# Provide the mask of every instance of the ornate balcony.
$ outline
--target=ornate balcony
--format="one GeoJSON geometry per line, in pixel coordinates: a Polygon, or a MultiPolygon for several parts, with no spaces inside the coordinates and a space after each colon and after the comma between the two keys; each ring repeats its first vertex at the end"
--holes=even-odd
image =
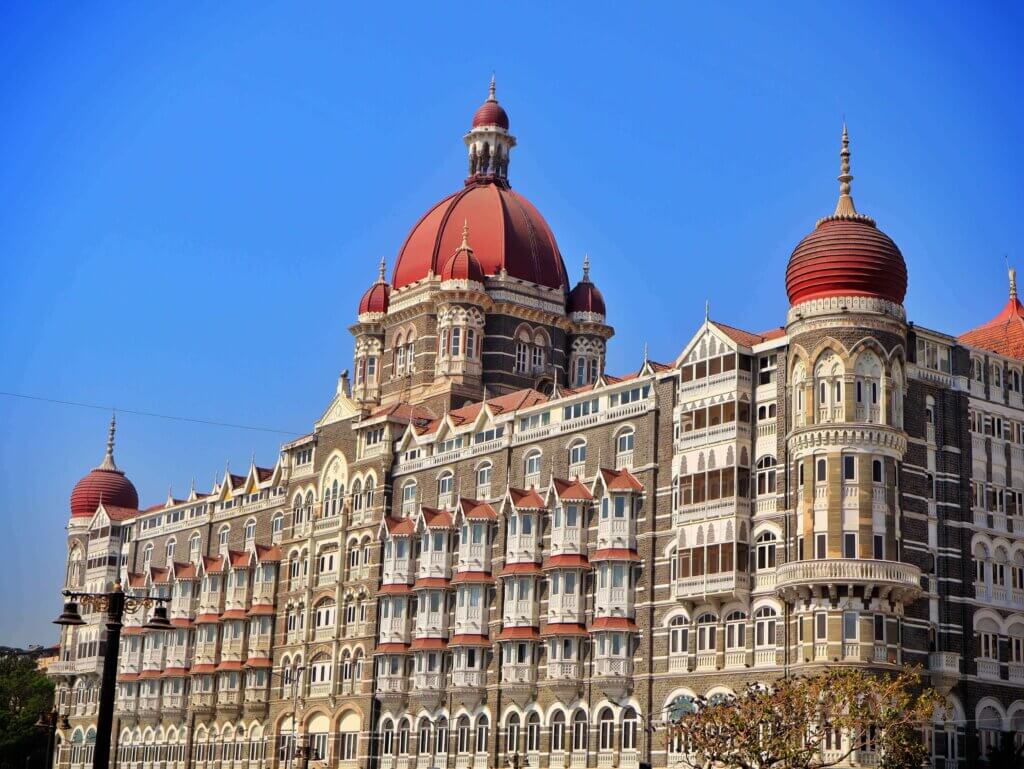
{"type": "Polygon", "coordinates": [[[777,568],[776,591],[779,596],[788,601],[814,596],[835,595],[841,587],[851,593],[855,588],[866,597],[873,595],[902,602],[911,602],[921,594],[920,580],[922,575],[918,567],[902,562],[864,559],[823,559],[791,562],[777,568]]]}
{"type": "Polygon", "coordinates": [[[709,597],[713,598],[717,597],[721,598],[736,595],[747,595],[750,591],[750,577],[748,573],[732,571],[679,578],[674,585],[674,596],[677,600],[688,601],[699,600],[709,597]]]}

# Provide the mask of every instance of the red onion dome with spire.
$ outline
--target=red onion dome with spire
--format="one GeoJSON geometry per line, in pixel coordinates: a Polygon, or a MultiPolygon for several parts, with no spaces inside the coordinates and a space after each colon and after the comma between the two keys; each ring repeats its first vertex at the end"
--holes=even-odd
{"type": "Polygon", "coordinates": [[[902,254],[892,239],[878,229],[874,220],[856,211],[850,191],[850,157],[848,133],[844,125],[841,152],[840,196],[834,214],[820,220],[815,229],[798,244],[791,255],[786,274],[786,287],[791,306],[815,299],[842,296],[860,296],[880,298],[901,305],[907,291],[907,270],[902,254]]]}
{"type": "Polygon", "coordinates": [[[567,311],[571,314],[582,313],[606,316],[606,310],[604,298],[597,286],[590,280],[589,273],[590,264],[589,256],[585,256],[583,266],[583,276],[581,280],[572,290],[569,294],[567,302],[567,311]]]}
{"type": "Polygon", "coordinates": [[[446,261],[441,271],[440,277],[442,282],[453,281],[483,283],[484,279],[483,269],[468,242],[469,225],[467,220],[463,225],[463,232],[462,241],[458,249],[446,261]]]}
{"type": "Polygon", "coordinates": [[[358,314],[363,315],[369,313],[386,313],[389,306],[391,287],[387,282],[385,275],[386,269],[385,260],[381,258],[378,280],[364,293],[359,304],[358,314]]]}
{"type": "Polygon", "coordinates": [[[117,507],[133,509],[138,509],[138,495],[134,486],[116,466],[113,454],[116,425],[116,419],[112,417],[109,432],[106,453],[101,464],[76,483],[70,498],[70,510],[72,518],[87,518],[93,515],[101,502],[117,507]]]}
{"type": "Polygon", "coordinates": [[[492,80],[491,95],[474,117],[472,127],[464,137],[468,152],[469,172],[463,188],[446,197],[427,211],[411,230],[402,246],[393,270],[391,284],[396,290],[441,273],[450,256],[460,247],[462,222],[472,222],[474,253],[485,277],[502,274],[548,288],[565,291],[568,286],[567,274],[554,234],[544,218],[529,200],[511,189],[508,180],[509,153],[517,142],[507,129],[509,119],[494,97],[492,80]]]}
{"type": "Polygon", "coordinates": [[[488,98],[477,110],[474,114],[472,121],[472,128],[484,126],[499,126],[507,131],[510,125],[508,115],[498,102],[495,95],[496,82],[492,75],[488,98]]]}

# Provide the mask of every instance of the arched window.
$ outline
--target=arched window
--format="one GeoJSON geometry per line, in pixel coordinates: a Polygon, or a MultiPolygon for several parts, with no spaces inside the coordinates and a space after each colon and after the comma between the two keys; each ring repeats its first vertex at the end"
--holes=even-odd
{"type": "Polygon", "coordinates": [[[758,648],[775,647],[776,643],[776,630],[777,612],[771,607],[765,606],[758,609],[755,613],[755,646],[758,648]]]}
{"type": "Polygon", "coordinates": [[[251,519],[246,522],[244,529],[244,540],[246,549],[250,549],[255,545],[256,525],[255,519],[251,519]]]}
{"type": "Polygon", "coordinates": [[[527,453],[524,459],[524,473],[527,485],[536,485],[539,481],[541,466],[542,452],[538,449],[533,449],[527,453]]]}
{"type": "Polygon", "coordinates": [[[354,512],[361,511],[363,502],[362,493],[362,482],[358,479],[353,482],[351,491],[352,497],[352,508],[354,512]]]}
{"type": "Polygon", "coordinates": [[[697,621],[697,652],[711,651],[715,651],[716,647],[716,630],[718,619],[713,613],[708,612],[700,616],[697,621]]]}
{"type": "Polygon", "coordinates": [[[572,748],[574,752],[581,751],[586,751],[588,742],[588,723],[586,715],[582,710],[578,710],[574,715],[572,725],[572,748]]]}
{"type": "Polygon", "coordinates": [[[363,493],[363,507],[369,509],[374,503],[375,481],[373,477],[368,477],[365,482],[363,493]]]}
{"type": "Polygon", "coordinates": [[[428,718],[424,717],[420,719],[418,731],[417,748],[419,755],[431,755],[431,741],[430,737],[431,729],[431,723],[428,718]]]}
{"type": "Polygon", "coordinates": [[[478,717],[476,729],[475,751],[478,753],[486,753],[488,749],[489,721],[486,714],[482,714],[478,717]]]}
{"type": "Polygon", "coordinates": [[[537,753],[540,749],[540,733],[541,723],[540,718],[537,712],[531,712],[527,718],[526,737],[526,749],[528,753],[537,753]]]}
{"type": "Polygon", "coordinates": [[[506,724],[506,746],[505,744],[506,755],[511,755],[518,752],[519,744],[520,720],[518,714],[513,713],[508,716],[506,724]]]}
{"type": "Polygon", "coordinates": [[[153,543],[149,543],[144,547],[143,554],[143,568],[147,569],[151,566],[153,551],[153,543]]]}
{"type": "Polygon", "coordinates": [[[688,626],[687,619],[682,616],[676,616],[670,621],[669,630],[669,639],[670,653],[673,655],[685,655],[688,651],[688,626]]]}
{"type": "Polygon", "coordinates": [[[452,501],[452,495],[454,487],[454,477],[452,471],[445,471],[439,477],[437,482],[438,498],[438,506],[442,508],[447,508],[451,507],[452,501]]]}
{"type": "Polygon", "coordinates": [[[772,456],[764,456],[757,461],[757,492],[758,496],[773,494],[776,492],[776,459],[772,456]]]}
{"type": "Polygon", "coordinates": [[[744,612],[737,611],[729,614],[726,618],[726,650],[739,650],[745,648],[745,630],[747,617],[744,612]]]}
{"type": "Polygon", "coordinates": [[[761,534],[757,537],[756,544],[756,571],[775,568],[776,564],[776,552],[777,540],[775,534],[769,531],[761,534]]]}
{"type": "Polygon", "coordinates": [[[165,565],[170,565],[174,560],[176,546],[176,542],[173,537],[166,542],[165,549],[165,565]]]}
{"type": "Polygon", "coordinates": [[[587,445],[585,439],[578,439],[570,445],[568,453],[568,459],[571,473],[575,470],[582,474],[583,468],[587,455],[587,445]]]}
{"type": "Polygon", "coordinates": [[[399,723],[397,735],[397,751],[398,755],[408,755],[409,747],[409,738],[410,726],[407,718],[403,718],[399,723]]]}
{"type": "Polygon", "coordinates": [[[417,488],[417,483],[415,479],[411,479],[402,486],[402,508],[403,514],[408,515],[414,512],[416,504],[417,488]]]}
{"type": "Polygon", "coordinates": [[[189,541],[189,560],[194,564],[198,564],[201,551],[201,536],[198,532],[192,534],[189,541]]]}
{"type": "Polygon", "coordinates": [[[626,707],[622,716],[622,722],[621,741],[620,748],[624,751],[635,751],[637,748],[637,727],[638,719],[636,711],[631,707],[626,707]]]}
{"type": "Polygon", "coordinates": [[[604,751],[610,751],[614,749],[614,720],[612,712],[609,708],[604,708],[599,715],[599,750],[604,751]]]}
{"type": "Polygon", "coordinates": [[[632,427],[621,430],[616,439],[616,468],[632,467],[635,433],[632,427]]]}
{"type": "Polygon", "coordinates": [[[564,752],[565,748],[565,716],[561,711],[557,711],[552,717],[551,722],[551,751],[557,753],[564,752]]]}
{"type": "Polygon", "coordinates": [[[462,714],[457,721],[457,749],[460,754],[467,754],[470,750],[470,724],[468,716],[462,714]]]}
{"type": "Polygon", "coordinates": [[[272,520],[272,524],[271,539],[273,544],[279,544],[283,537],[283,526],[284,518],[283,513],[277,513],[272,520]]]}
{"type": "Polygon", "coordinates": [[[493,470],[492,462],[486,461],[479,465],[476,471],[476,497],[480,500],[486,500],[490,498],[491,494],[491,481],[493,470]]]}
{"type": "Polygon", "coordinates": [[[438,719],[435,734],[435,752],[440,755],[445,755],[448,751],[448,721],[443,715],[438,719]]]}

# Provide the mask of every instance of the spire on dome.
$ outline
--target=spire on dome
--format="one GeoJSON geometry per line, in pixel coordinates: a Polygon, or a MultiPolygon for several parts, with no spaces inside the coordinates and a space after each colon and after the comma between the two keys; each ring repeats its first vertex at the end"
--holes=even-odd
{"type": "Polygon", "coordinates": [[[1018,296],[1016,278],[1016,268],[1008,268],[1009,282],[1009,297],[1011,301],[1016,300],[1018,296]]]}
{"type": "MultiPolygon", "coordinates": [[[[469,230],[468,219],[464,219],[464,223],[462,231],[462,240],[459,247],[457,248],[456,253],[463,251],[472,254],[473,252],[468,243],[468,234],[469,230]]],[[[493,81],[492,83],[492,93],[493,91],[493,81]]]]}
{"type": "Polygon", "coordinates": [[[582,267],[583,267],[583,273],[582,277],[581,282],[590,282],[589,272],[590,268],[590,263],[589,254],[585,254],[582,267]]]}
{"type": "Polygon", "coordinates": [[[379,275],[378,282],[382,283],[386,282],[385,274],[386,272],[386,257],[382,256],[380,261],[379,268],[379,275]]]}
{"type": "Polygon", "coordinates": [[[116,411],[112,415],[108,433],[108,437],[104,459],[97,469],[108,470],[117,470],[113,454],[115,442],[116,424],[116,411]]]}
{"type": "Polygon", "coordinates": [[[489,87],[489,95],[487,101],[490,102],[497,102],[496,95],[495,96],[496,88],[496,78],[495,73],[492,72],[492,75],[489,87]]]}
{"type": "Polygon", "coordinates": [[[841,160],[841,173],[837,178],[840,183],[840,194],[834,214],[836,216],[856,216],[857,212],[851,194],[851,183],[854,177],[850,172],[850,161],[849,138],[846,124],[844,121],[842,133],[842,147],[840,152],[841,160]]]}

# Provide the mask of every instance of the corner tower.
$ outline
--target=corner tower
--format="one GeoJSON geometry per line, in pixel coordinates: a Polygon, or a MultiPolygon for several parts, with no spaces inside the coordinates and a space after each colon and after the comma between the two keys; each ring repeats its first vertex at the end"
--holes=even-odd
{"type": "Polygon", "coordinates": [[[898,472],[908,444],[903,424],[907,328],[903,303],[908,276],[901,251],[870,217],[857,212],[851,193],[849,137],[843,126],[839,199],[832,215],[822,218],[793,251],[787,270],[789,357],[786,370],[787,393],[781,413],[785,425],[778,452],[789,460],[788,509],[789,556],[777,575],[777,592],[789,605],[792,621],[789,655],[794,664],[864,663],[885,666],[898,664],[898,627],[905,610],[920,594],[921,568],[906,561],[902,543],[898,472]]]}

